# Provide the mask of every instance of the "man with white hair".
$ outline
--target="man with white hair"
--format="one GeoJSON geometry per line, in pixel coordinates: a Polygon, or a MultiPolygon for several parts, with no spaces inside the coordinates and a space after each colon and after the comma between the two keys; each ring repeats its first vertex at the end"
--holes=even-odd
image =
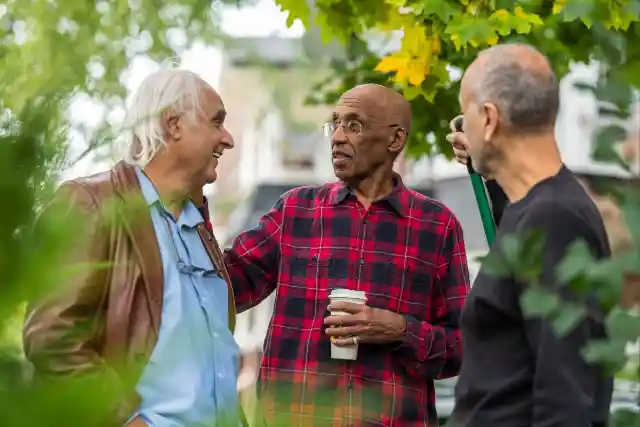
{"type": "Polygon", "coordinates": [[[29,307],[24,329],[24,347],[27,358],[34,364],[37,378],[78,377],[97,373],[100,378],[115,380],[122,392],[117,397],[118,407],[99,425],[171,427],[237,425],[239,415],[236,385],[239,351],[232,334],[235,318],[234,300],[228,275],[217,243],[197,206],[203,200],[190,200],[188,195],[201,194],[202,185],[215,181],[218,158],[233,145],[233,139],[224,126],[226,111],[217,92],[193,72],[173,69],[156,72],[144,80],[134,97],[128,116],[132,129],[129,151],[124,159],[109,171],[65,182],[57,192],[56,203],[65,203],[79,211],[87,222],[88,228],[68,258],[69,264],[96,263],[109,266],[84,270],[29,307]]]}

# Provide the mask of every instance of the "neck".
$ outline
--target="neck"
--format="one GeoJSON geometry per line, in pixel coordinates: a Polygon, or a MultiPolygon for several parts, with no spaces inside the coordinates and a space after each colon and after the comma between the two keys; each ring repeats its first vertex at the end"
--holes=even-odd
{"type": "Polygon", "coordinates": [[[384,197],[391,193],[393,189],[393,172],[391,168],[380,168],[371,175],[355,183],[351,184],[358,200],[368,209],[372,203],[376,200],[384,197]]]}
{"type": "Polygon", "coordinates": [[[497,168],[493,176],[505,193],[511,202],[519,201],[538,183],[557,174],[562,166],[562,162],[553,133],[549,134],[521,137],[512,145],[513,149],[506,153],[505,159],[497,168]]]}
{"type": "Polygon", "coordinates": [[[162,201],[165,206],[174,216],[178,216],[182,210],[186,201],[194,194],[193,186],[185,173],[177,169],[164,165],[161,159],[155,159],[144,168],[144,172],[157,190],[162,201]]]}

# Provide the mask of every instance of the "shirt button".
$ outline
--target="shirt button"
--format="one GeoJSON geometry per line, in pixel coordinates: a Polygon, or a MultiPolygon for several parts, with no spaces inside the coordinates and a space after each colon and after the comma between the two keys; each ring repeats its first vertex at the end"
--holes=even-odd
{"type": "Polygon", "coordinates": [[[363,258],[362,257],[359,261],[360,265],[364,265],[365,262],[363,258]]]}
{"type": "Polygon", "coordinates": [[[214,338],[218,338],[219,334],[216,332],[215,332],[212,334],[214,338]]]}
{"type": "Polygon", "coordinates": [[[223,372],[218,372],[217,375],[219,378],[224,378],[225,376],[223,372]]]}

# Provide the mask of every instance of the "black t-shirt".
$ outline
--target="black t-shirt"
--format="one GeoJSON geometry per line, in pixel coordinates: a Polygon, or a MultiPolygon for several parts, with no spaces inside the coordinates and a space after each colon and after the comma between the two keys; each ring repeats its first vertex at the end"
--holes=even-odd
{"type": "MultiPolygon", "coordinates": [[[[612,380],[603,378],[598,369],[588,365],[580,356],[580,350],[587,341],[605,334],[602,325],[585,320],[566,336],[559,338],[544,319],[530,319],[523,316],[518,302],[524,286],[512,278],[496,278],[481,270],[468,296],[462,315],[463,362],[456,387],[456,403],[450,425],[469,427],[584,427],[606,420],[611,399],[612,380]]],[[[529,231],[540,230],[546,234],[546,249],[541,280],[545,284],[554,285],[554,269],[563,257],[568,246],[575,240],[584,239],[596,258],[610,257],[608,241],[601,217],[595,205],[571,172],[564,167],[556,175],[539,183],[521,200],[506,207],[501,218],[497,238],[514,233],[521,235],[529,231]]]]}

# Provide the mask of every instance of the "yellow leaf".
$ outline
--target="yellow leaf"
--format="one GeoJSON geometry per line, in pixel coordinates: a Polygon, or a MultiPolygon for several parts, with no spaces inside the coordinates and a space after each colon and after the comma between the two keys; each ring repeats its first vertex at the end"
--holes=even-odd
{"type": "Polygon", "coordinates": [[[402,46],[405,51],[415,55],[422,55],[425,50],[427,50],[428,46],[426,34],[426,29],[422,26],[418,24],[413,25],[404,27],[404,35],[402,41],[402,46]]]}
{"type": "Polygon", "coordinates": [[[510,15],[508,11],[504,9],[501,9],[496,11],[492,14],[491,18],[494,18],[499,21],[502,22],[508,21],[510,17],[510,15]]]}
{"type": "Polygon", "coordinates": [[[533,24],[534,25],[543,25],[544,23],[540,17],[541,16],[539,16],[535,14],[529,14],[529,22],[533,24]]]}
{"type": "Polygon", "coordinates": [[[437,55],[441,54],[441,41],[439,37],[438,36],[434,36],[430,39],[431,41],[431,53],[437,55]]]}
{"type": "Polygon", "coordinates": [[[407,68],[407,76],[409,83],[415,86],[419,86],[425,79],[428,72],[428,60],[416,60],[414,61],[410,61],[407,68]]]}
{"type": "Polygon", "coordinates": [[[528,14],[524,12],[522,8],[519,6],[517,6],[514,10],[514,14],[518,17],[525,20],[528,20],[528,14]]]}
{"type": "Polygon", "coordinates": [[[452,42],[453,43],[457,52],[458,52],[461,50],[462,46],[462,44],[458,35],[454,33],[450,36],[451,43],[452,42]]]}
{"type": "Polygon", "coordinates": [[[386,73],[395,71],[406,68],[409,58],[394,54],[383,58],[381,60],[375,68],[375,70],[381,72],[386,73]]]}
{"type": "Polygon", "coordinates": [[[561,13],[565,6],[566,1],[564,0],[556,0],[553,5],[552,12],[553,14],[557,14],[561,13]]]}
{"type": "Polygon", "coordinates": [[[405,84],[407,80],[407,68],[405,67],[406,68],[399,69],[396,73],[394,78],[396,82],[401,84],[405,84]]]}
{"type": "Polygon", "coordinates": [[[487,40],[487,44],[490,46],[496,45],[498,42],[499,41],[498,36],[494,35],[491,35],[487,40]]]}

